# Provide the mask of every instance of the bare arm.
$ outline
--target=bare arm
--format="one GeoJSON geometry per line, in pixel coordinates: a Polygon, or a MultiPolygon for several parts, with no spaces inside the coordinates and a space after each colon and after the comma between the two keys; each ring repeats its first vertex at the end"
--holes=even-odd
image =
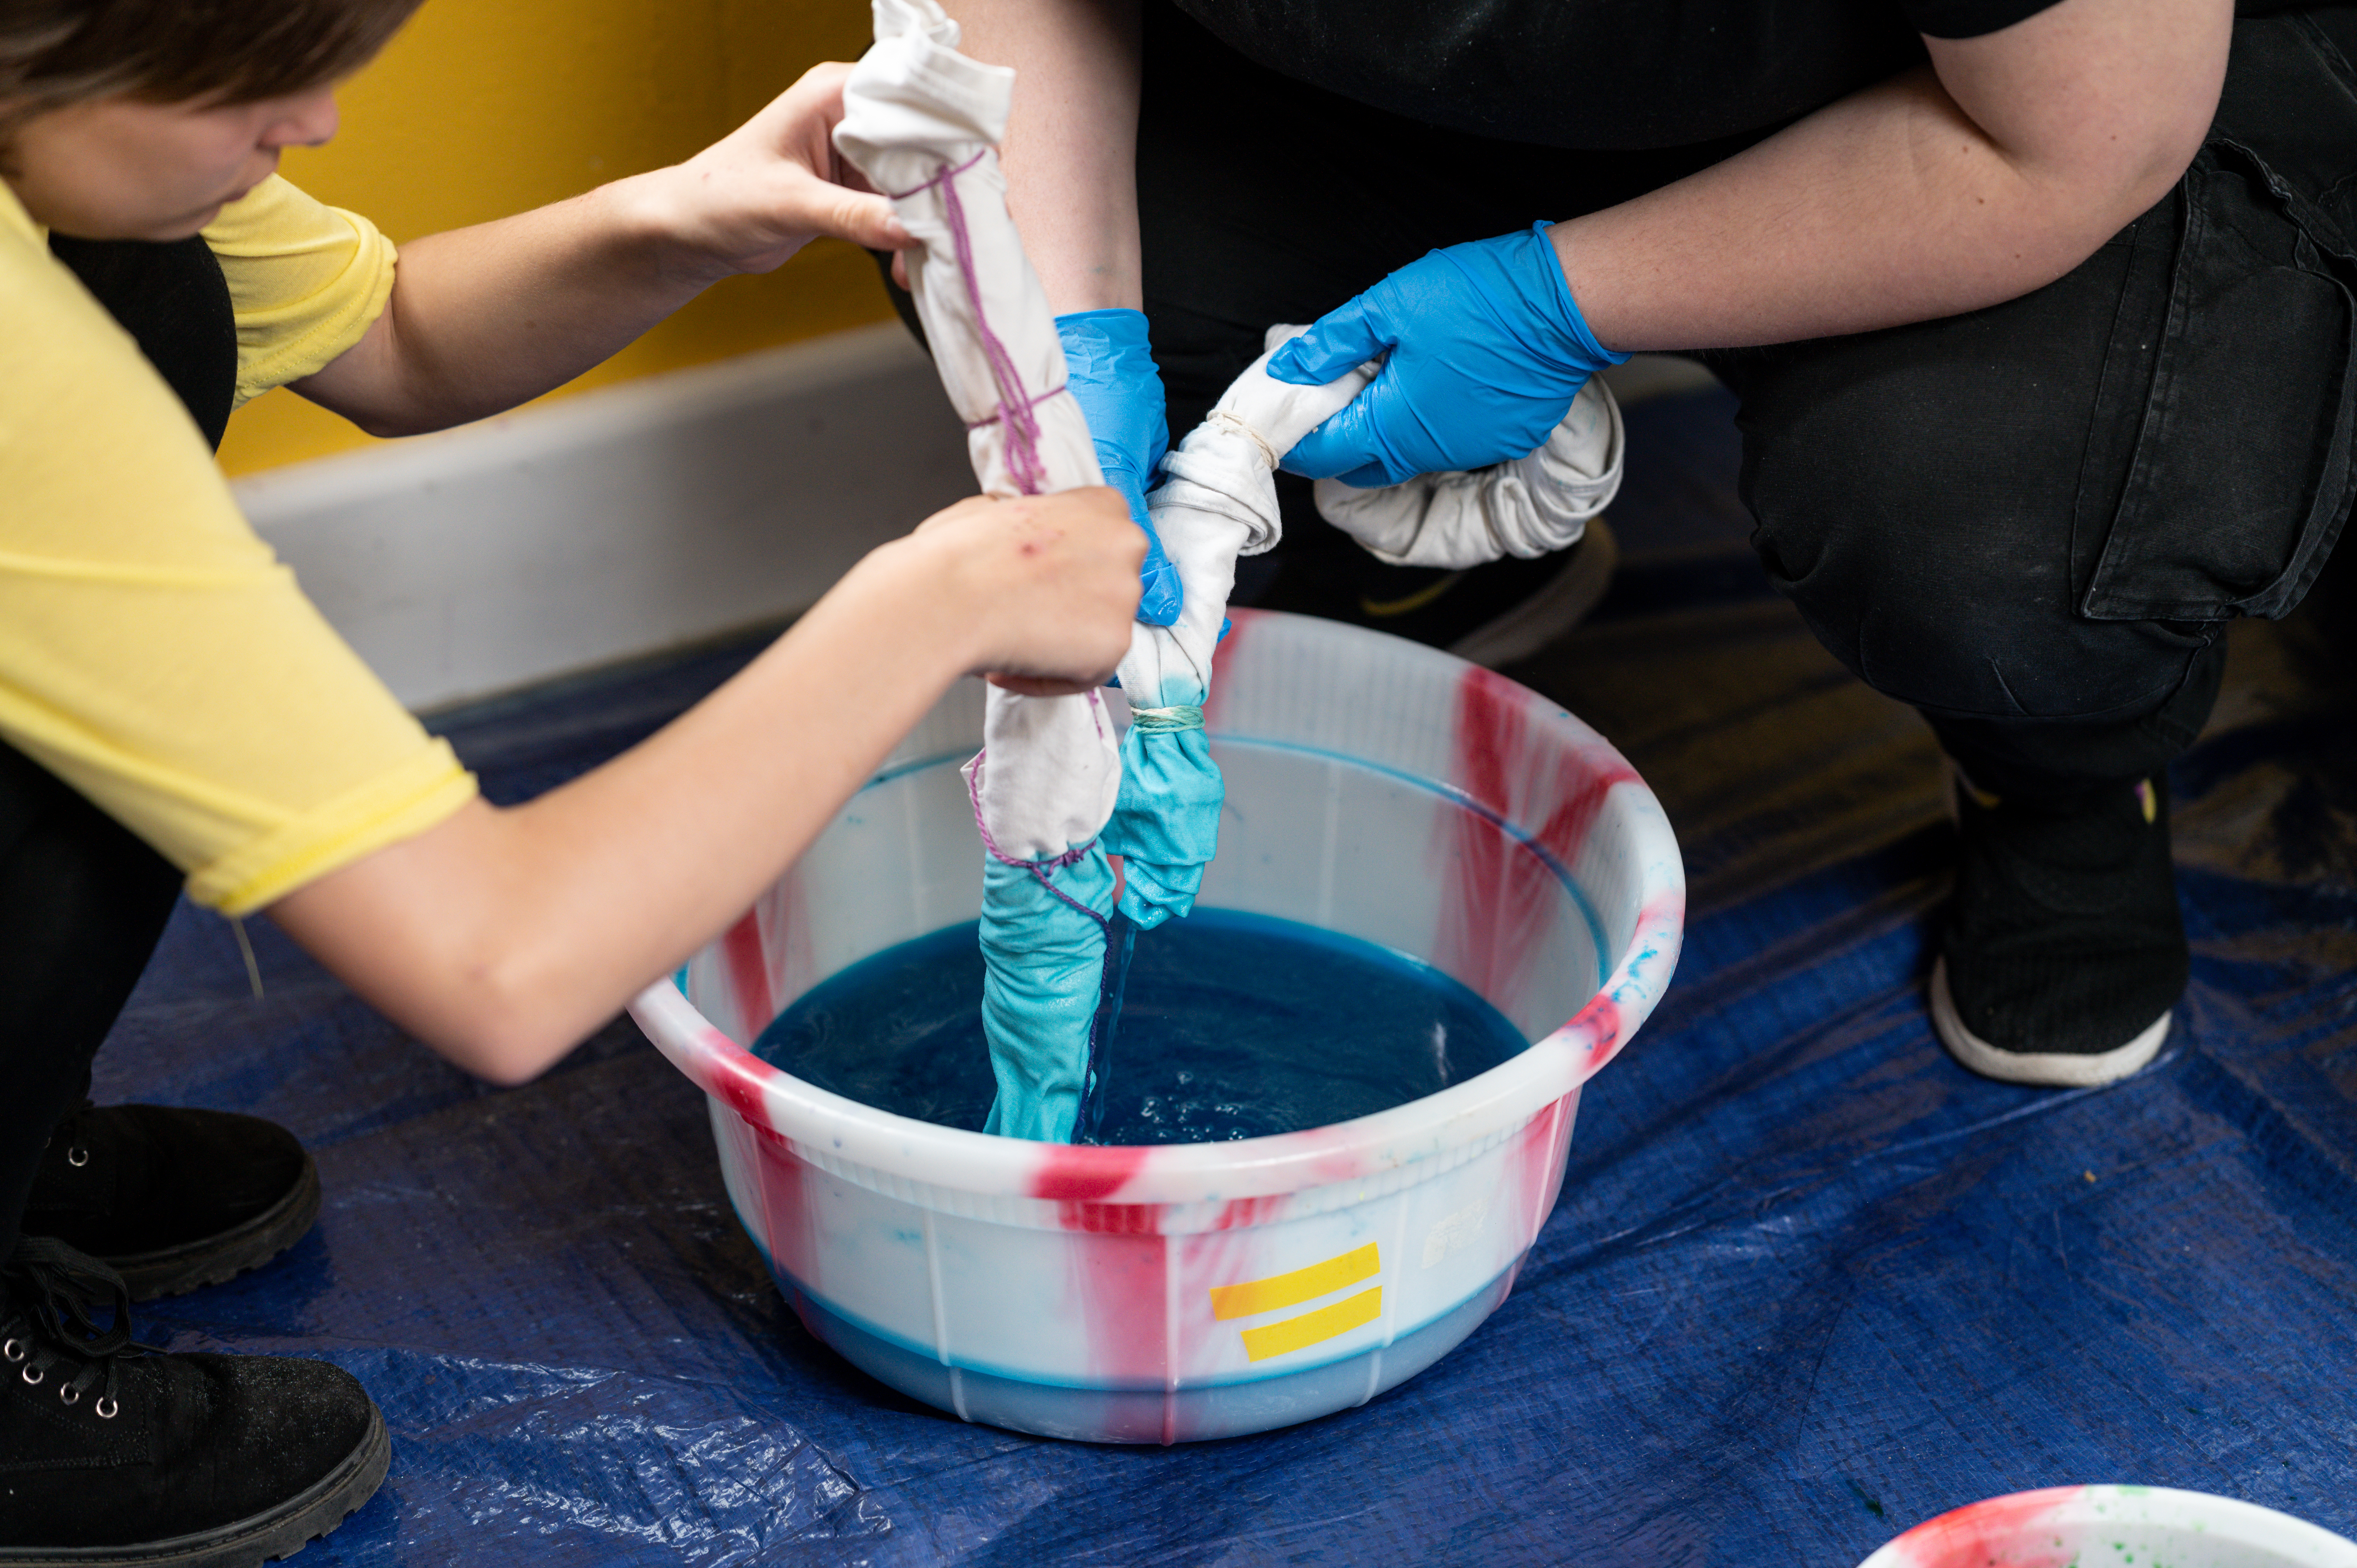
{"type": "Polygon", "coordinates": [[[378,435],[408,435],[465,422],[514,406],[597,365],[724,275],[771,271],[822,232],[882,249],[908,242],[883,198],[846,187],[830,140],[847,65],[820,65],[736,133],[684,164],[611,183],[578,198],[508,219],[427,237],[403,246],[389,306],[358,344],[295,389],[378,435]]]}
{"type": "Polygon", "coordinates": [[[981,62],[1017,67],[1020,81],[1001,156],[1009,181],[1009,207],[1052,307],[1059,314],[1090,309],[1142,307],[1135,170],[1140,70],[1138,0],[948,0],[946,7],[962,25],[961,51],[981,62]]]}
{"type": "Polygon", "coordinates": [[[972,670],[1006,670],[1093,686],[1126,650],[1144,542],[1116,492],[1100,489],[1013,501],[965,501],[868,557],[754,664],[680,719],[624,756],[527,804],[502,810],[477,800],[435,829],[336,871],[273,905],[271,917],[354,990],[461,1066],[495,1081],[517,1082],[541,1072],[649,981],[674,967],[737,915],[802,852],[954,678],[972,670]]]}
{"type": "Polygon", "coordinates": [[[1852,332],[1963,313],[2024,295],[2067,273],[2169,190],[2201,145],[2222,84],[2232,18],[2232,0],[2069,0],[1991,36],[1960,41],[1928,40],[1933,64],[1833,104],[1732,159],[1631,202],[1557,225],[1551,233],[1575,297],[1599,341],[1621,350],[1746,346],[1852,332]]]}

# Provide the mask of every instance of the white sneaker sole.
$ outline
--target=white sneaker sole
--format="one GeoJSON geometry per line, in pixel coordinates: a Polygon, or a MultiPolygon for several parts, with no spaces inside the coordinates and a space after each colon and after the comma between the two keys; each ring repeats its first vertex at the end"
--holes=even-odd
{"type": "Polygon", "coordinates": [[[1954,1005],[1943,959],[1936,961],[1928,988],[1932,1020],[1941,1042],[1956,1060],[1974,1072],[1997,1080],[2040,1086],[2083,1088],[2101,1086],[2126,1078],[2147,1065],[2158,1052],[2169,1033],[2172,1013],[2168,1012],[2122,1047],[2096,1054],[2027,1053],[2001,1049],[1979,1038],[1964,1026],[1954,1005]]]}
{"type": "Polygon", "coordinates": [[[1619,560],[1618,542],[1601,516],[1590,520],[1563,570],[1530,597],[1453,643],[1446,651],[1472,663],[1493,668],[1524,659],[1577,626],[1599,603],[1609,588],[1619,560]]]}

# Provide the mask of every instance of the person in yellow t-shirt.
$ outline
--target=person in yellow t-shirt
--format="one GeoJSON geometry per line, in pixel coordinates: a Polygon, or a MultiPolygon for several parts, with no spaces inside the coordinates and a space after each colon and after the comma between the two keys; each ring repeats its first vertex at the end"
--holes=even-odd
{"type": "Polygon", "coordinates": [[[829,139],[845,67],[818,67],[737,132],[692,159],[531,213],[394,247],[363,219],[320,204],[274,174],[282,147],[323,142],[337,126],[333,89],[404,21],[416,0],[0,0],[0,1558],[71,1549],[78,1563],[151,1561],[258,1563],[331,1528],[374,1490],[388,1463],[383,1420],[356,1381],[317,1361],[134,1353],[127,1301],[223,1278],[290,1245],[319,1206],[309,1157],[268,1122],[216,1113],[87,1105],[90,1062],[180,894],[230,915],[264,912],[362,996],[458,1065],[500,1083],[532,1078],[735,917],[792,860],[951,681],[975,671],[1034,692],[1092,686],[1125,650],[1145,542],[1113,490],[954,506],[872,554],[737,678],[644,745],[527,805],[499,810],[336,636],[238,513],[210,456],[235,403],[283,384],[382,435],[432,430],[507,408],[588,369],[721,276],[773,268],[821,232],[888,250],[909,242],[881,197],[841,184],[829,139]]]}

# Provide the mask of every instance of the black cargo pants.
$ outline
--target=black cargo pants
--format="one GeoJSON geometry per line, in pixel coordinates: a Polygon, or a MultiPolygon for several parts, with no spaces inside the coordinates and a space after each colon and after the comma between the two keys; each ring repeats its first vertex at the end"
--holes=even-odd
{"type": "MultiPolygon", "coordinates": [[[[2228,618],[2287,614],[2325,563],[2350,502],[2352,456],[2351,336],[2357,318],[2357,9],[2239,21],[2225,92],[2209,141],[2177,189],[2062,280],[2019,299],[1961,317],[1856,336],[1701,356],[1741,398],[1742,485],[1760,559],[1829,650],[1867,684],[1919,708],[1978,783],[2004,793],[2057,794],[2151,774],[2191,743],[2216,696],[2228,618]]],[[[1372,110],[1256,68],[1173,11],[1149,11],[1139,168],[1147,308],[1178,435],[1259,352],[1265,325],[1309,321],[1426,250],[1607,207],[1727,157],[1741,142],[1653,153],[1576,153],[1462,135],[1372,110]]],[[[1283,487],[1289,552],[1333,545],[1297,482],[1283,487]]]]}

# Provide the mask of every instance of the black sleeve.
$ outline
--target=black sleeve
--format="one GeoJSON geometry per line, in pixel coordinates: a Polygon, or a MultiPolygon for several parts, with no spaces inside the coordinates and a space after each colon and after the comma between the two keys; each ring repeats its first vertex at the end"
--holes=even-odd
{"type": "Polygon", "coordinates": [[[1904,11],[1917,33],[1943,39],[1969,38],[1993,33],[2050,7],[2059,0],[1901,0],[1904,11]]]}

